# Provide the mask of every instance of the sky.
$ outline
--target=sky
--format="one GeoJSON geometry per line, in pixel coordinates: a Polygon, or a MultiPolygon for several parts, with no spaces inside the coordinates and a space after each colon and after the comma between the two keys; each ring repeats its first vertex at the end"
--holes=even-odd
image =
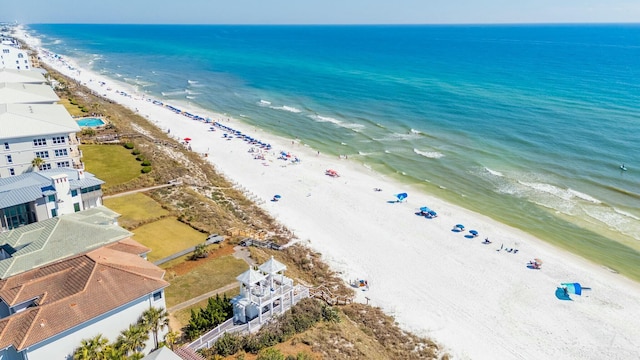
{"type": "Polygon", "coordinates": [[[23,24],[48,23],[104,23],[165,24],[416,24],[539,23],[640,23],[640,0],[225,0],[43,0],[13,1],[3,1],[0,10],[0,21],[12,22],[16,21],[23,24]]]}

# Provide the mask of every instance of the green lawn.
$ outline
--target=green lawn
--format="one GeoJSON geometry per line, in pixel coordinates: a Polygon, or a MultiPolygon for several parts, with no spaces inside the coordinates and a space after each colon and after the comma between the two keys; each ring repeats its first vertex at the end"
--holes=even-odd
{"type": "Polygon", "coordinates": [[[59,103],[63,105],[69,113],[70,115],[75,116],[83,116],[87,114],[81,110],[77,105],[74,105],[70,103],[69,99],[65,98],[64,99],[60,99],[59,103]]]}
{"type": "Polygon", "coordinates": [[[149,261],[153,262],[185,249],[192,247],[206,240],[207,235],[195,230],[189,226],[180,222],[174,217],[167,217],[160,220],[139,227],[133,230],[135,240],[144,245],[152,249],[148,256],[149,261]]]}
{"type": "Polygon", "coordinates": [[[148,196],[142,193],[135,193],[129,195],[104,199],[104,205],[109,208],[123,215],[118,219],[120,226],[127,227],[146,221],[159,218],[168,215],[169,211],[161,207],[161,205],[148,196]]]}
{"type": "Polygon", "coordinates": [[[114,145],[81,145],[80,148],[83,153],[83,160],[86,166],[86,170],[105,182],[107,187],[125,183],[141,175],[141,168],[140,164],[131,153],[131,150],[126,149],[122,146],[114,145]]]}
{"type": "Polygon", "coordinates": [[[206,261],[200,259],[204,263],[185,274],[168,279],[171,285],[165,290],[167,308],[170,307],[211,291],[222,287],[237,281],[236,277],[248,269],[247,263],[230,255],[206,261]]]}

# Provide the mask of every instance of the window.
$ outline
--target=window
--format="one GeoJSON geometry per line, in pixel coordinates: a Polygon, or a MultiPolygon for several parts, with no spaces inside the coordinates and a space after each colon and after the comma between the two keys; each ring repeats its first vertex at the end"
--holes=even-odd
{"type": "Polygon", "coordinates": [[[3,49],[3,53],[8,54],[10,52],[9,49],[3,49]]]}
{"type": "Polygon", "coordinates": [[[14,168],[10,168],[9,171],[11,176],[14,176],[15,175],[15,171],[14,168]]]}
{"type": "Polygon", "coordinates": [[[24,58],[24,55],[21,53],[19,53],[18,56],[18,58],[24,58]]]}
{"type": "Polygon", "coordinates": [[[56,165],[58,168],[70,167],[70,165],[69,161],[64,161],[62,162],[57,162],[56,165]]]}
{"type": "Polygon", "coordinates": [[[77,196],[77,189],[73,189],[75,190],[71,190],[71,196],[73,197],[77,196]]]}
{"type": "MultiPolygon", "coordinates": [[[[55,151],[54,149],[55,155],[56,157],[65,156],[69,155],[68,154],[67,149],[56,149],[55,151]]],[[[55,143],[55,140],[54,141],[55,143]]]]}
{"type": "Polygon", "coordinates": [[[48,202],[55,202],[55,195],[49,195],[48,198],[48,202]]]}
{"type": "Polygon", "coordinates": [[[48,159],[49,157],[49,152],[47,151],[36,151],[35,154],[36,157],[39,158],[44,159],[48,159]]]}
{"type": "Polygon", "coordinates": [[[64,144],[66,141],[64,136],[61,136],[57,137],[53,137],[53,144],[64,144]]]}
{"type": "Polygon", "coordinates": [[[47,145],[46,140],[45,138],[41,138],[39,139],[34,139],[33,141],[33,145],[36,146],[45,146],[47,145]]]}
{"type": "Polygon", "coordinates": [[[38,168],[41,170],[50,170],[51,168],[51,164],[47,163],[43,164],[38,168]]]}
{"type": "Polygon", "coordinates": [[[56,217],[57,215],[57,211],[56,209],[52,209],[51,211],[51,215],[52,217],[56,217]]]}
{"type": "Polygon", "coordinates": [[[78,203],[74,203],[74,210],[75,212],[79,212],[80,210],[80,204],[78,203]]]}
{"type": "Polygon", "coordinates": [[[10,150],[10,146],[8,142],[5,142],[4,145],[5,150],[10,150]]]}
{"type": "Polygon", "coordinates": [[[11,164],[13,162],[12,157],[12,155],[6,155],[6,160],[8,164],[11,164]]]}
{"type": "Polygon", "coordinates": [[[162,292],[160,291],[155,293],[154,292],[153,297],[154,301],[158,301],[158,300],[162,299],[162,292]]]}

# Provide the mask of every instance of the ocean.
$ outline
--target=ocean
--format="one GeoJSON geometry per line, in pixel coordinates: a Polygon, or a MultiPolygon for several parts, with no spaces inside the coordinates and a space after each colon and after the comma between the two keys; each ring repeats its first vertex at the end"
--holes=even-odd
{"type": "Polygon", "coordinates": [[[351,161],[452,202],[521,229],[640,282],[640,50],[640,25],[308,26],[55,25],[28,25],[30,35],[39,37],[44,48],[75,60],[79,65],[136,87],[140,92],[164,102],[216,111],[288,138],[295,138],[326,154],[347,155],[351,161]]]}

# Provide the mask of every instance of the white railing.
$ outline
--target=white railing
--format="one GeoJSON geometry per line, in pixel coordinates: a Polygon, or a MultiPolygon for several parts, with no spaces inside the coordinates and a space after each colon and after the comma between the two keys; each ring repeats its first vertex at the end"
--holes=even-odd
{"type": "MultiPolygon", "coordinates": [[[[195,351],[204,348],[211,348],[219,338],[226,333],[234,333],[238,332],[249,333],[256,332],[267,322],[271,319],[271,313],[278,314],[289,309],[292,306],[289,295],[284,295],[277,306],[273,306],[273,311],[268,311],[255,318],[247,323],[235,325],[232,318],[219,325],[191,343],[186,346],[195,351]]],[[[309,289],[301,284],[294,287],[293,303],[294,305],[302,299],[309,297],[309,289]]]]}

